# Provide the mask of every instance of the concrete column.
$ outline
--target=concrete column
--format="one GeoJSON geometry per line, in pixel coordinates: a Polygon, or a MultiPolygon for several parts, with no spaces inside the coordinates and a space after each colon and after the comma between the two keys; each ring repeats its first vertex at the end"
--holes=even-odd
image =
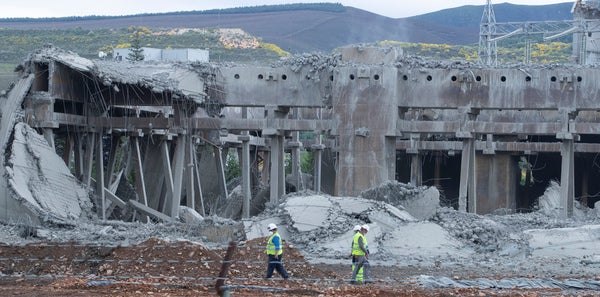
{"type": "Polygon", "coordinates": [[[321,142],[322,142],[320,133],[318,133],[316,139],[316,144],[312,146],[314,156],[313,157],[313,190],[317,193],[321,193],[321,186],[322,164],[322,154],[325,147],[321,142]]]}
{"type": "Polygon", "coordinates": [[[96,192],[98,199],[98,213],[102,220],[106,220],[106,197],[104,191],[104,175],[103,152],[103,141],[102,143],[103,132],[98,132],[96,138],[96,154],[95,158],[96,170],[96,192]]]}
{"type": "MultiPolygon", "coordinates": [[[[242,143],[242,151],[240,161],[240,165],[242,182],[241,186],[242,186],[243,203],[242,208],[242,218],[246,219],[250,217],[250,212],[251,190],[251,172],[250,163],[251,165],[250,156],[250,137],[248,131],[242,131],[240,136],[238,138],[242,143]]],[[[247,120],[248,116],[247,107],[242,107],[242,118],[247,120]]]]}
{"type": "Polygon", "coordinates": [[[283,143],[284,137],[275,135],[275,136],[270,137],[271,143],[271,151],[270,184],[270,201],[273,203],[277,203],[281,197],[285,194],[285,178],[284,150],[283,143]]]}
{"type": "Polygon", "coordinates": [[[436,152],[435,155],[434,174],[434,187],[440,189],[440,180],[441,176],[440,172],[442,160],[442,157],[440,152],[436,152]]]}
{"type": "Polygon", "coordinates": [[[120,135],[118,134],[114,134],[112,135],[111,136],[111,143],[109,155],[109,161],[106,168],[105,177],[106,185],[109,186],[111,185],[113,181],[113,177],[114,169],[116,162],[117,152],[121,141],[120,140],[120,135]]]}
{"type": "Polygon", "coordinates": [[[93,161],[95,142],[96,138],[93,133],[87,133],[86,138],[86,147],[85,151],[84,170],[83,182],[87,187],[91,187],[91,177],[93,166],[93,161]]]}
{"type": "Polygon", "coordinates": [[[587,207],[588,203],[589,191],[589,170],[582,170],[582,174],[583,174],[581,182],[581,203],[587,207]]]}
{"type": "MultiPolygon", "coordinates": [[[[395,98],[398,90],[397,85],[398,72],[396,68],[383,66],[377,67],[367,67],[344,67],[336,70],[332,84],[332,94],[333,116],[336,120],[337,126],[331,131],[337,138],[338,156],[336,166],[336,177],[334,195],[341,196],[348,195],[352,196],[357,195],[362,191],[379,185],[390,180],[395,180],[395,141],[393,136],[397,134],[398,110],[398,103],[390,98],[395,98]]],[[[362,48],[358,50],[349,48],[342,53],[342,58],[358,59],[358,63],[365,59],[381,54],[377,48],[362,48]]]]}
{"type": "Polygon", "coordinates": [[[185,155],[186,139],[186,135],[182,134],[178,134],[176,141],[175,153],[174,154],[172,167],[173,179],[173,190],[171,202],[169,215],[173,218],[178,218],[179,214],[179,207],[181,203],[181,198],[183,190],[183,179],[184,165],[185,155]]]}
{"type": "Polygon", "coordinates": [[[468,195],[468,211],[471,213],[478,213],[477,199],[476,182],[477,177],[475,173],[476,173],[476,158],[475,139],[471,139],[469,142],[470,146],[469,153],[469,165],[468,191],[467,189],[468,195]]]}
{"type": "MultiPolygon", "coordinates": [[[[301,148],[302,144],[299,140],[299,132],[297,131],[291,132],[292,140],[288,145],[288,146],[291,151],[291,158],[292,164],[291,175],[297,191],[300,191],[304,189],[304,186],[302,182],[301,161],[301,148]]],[[[295,119],[299,119],[299,111],[296,107],[293,111],[293,115],[295,119]]]]}
{"type": "Polygon", "coordinates": [[[66,135],[65,139],[65,143],[63,155],[63,160],[68,168],[71,168],[71,157],[73,153],[74,145],[74,135],[70,133],[66,135]]]}
{"type": "Polygon", "coordinates": [[[84,165],[84,155],[83,146],[82,135],[81,133],[77,133],[76,135],[75,142],[74,158],[75,162],[75,174],[79,179],[83,181],[84,165]]]}
{"type": "Polygon", "coordinates": [[[51,148],[54,149],[55,149],[55,145],[54,138],[53,129],[51,128],[44,128],[43,131],[43,135],[46,140],[51,148]]]}
{"type": "Polygon", "coordinates": [[[270,177],[270,151],[264,151],[262,152],[263,158],[262,157],[263,165],[261,173],[261,181],[264,185],[265,184],[269,183],[270,177]]]}
{"type": "Polygon", "coordinates": [[[573,212],[574,190],[574,139],[563,139],[561,145],[561,153],[562,159],[561,168],[560,209],[560,215],[564,218],[571,217],[573,212]]]}
{"type": "Polygon", "coordinates": [[[155,173],[153,174],[144,174],[143,178],[147,195],[147,202],[149,207],[160,212],[163,208],[161,202],[164,196],[163,189],[165,186],[165,182],[164,165],[161,161],[163,157],[161,151],[163,149],[162,145],[156,145],[160,143],[159,138],[149,135],[144,138],[139,138],[142,136],[138,134],[137,141],[138,145],[145,145],[144,150],[144,157],[138,156],[143,165],[143,173],[155,173]]]}
{"type": "Polygon", "coordinates": [[[227,150],[222,150],[222,148],[218,147],[214,147],[214,152],[217,171],[219,184],[222,190],[223,197],[224,199],[228,197],[228,193],[225,174],[225,159],[227,155],[227,150]]]}
{"type": "Polygon", "coordinates": [[[242,187],[243,202],[242,213],[242,218],[250,218],[250,207],[251,195],[250,176],[251,178],[250,169],[250,145],[249,141],[251,137],[247,134],[238,136],[238,138],[242,143],[242,153],[241,162],[242,187]]]}
{"type": "Polygon", "coordinates": [[[169,145],[167,140],[163,140],[160,145],[161,149],[162,170],[165,179],[166,191],[166,198],[164,202],[163,200],[164,205],[162,208],[164,213],[170,215],[171,213],[171,209],[173,197],[174,188],[173,173],[171,166],[169,149],[169,145]]]}
{"type": "Polygon", "coordinates": [[[193,163],[195,172],[196,180],[196,185],[195,189],[197,198],[196,209],[200,214],[204,216],[206,215],[203,198],[202,187],[200,177],[200,172],[198,164],[198,160],[196,151],[194,149],[193,154],[193,163]]]}
{"type": "Polygon", "coordinates": [[[184,182],[186,193],[186,206],[192,209],[195,209],[195,185],[194,154],[194,149],[191,136],[189,134],[185,135],[186,139],[185,151],[184,182]]]}
{"type": "Polygon", "coordinates": [[[461,157],[460,186],[459,184],[459,211],[466,212],[467,210],[467,196],[468,198],[468,211],[473,213],[476,209],[475,202],[474,176],[475,168],[475,142],[473,138],[463,140],[463,145],[461,157]]]}
{"type": "Polygon", "coordinates": [[[301,161],[301,148],[302,144],[298,141],[293,141],[289,143],[289,148],[291,149],[292,175],[293,182],[296,187],[296,191],[300,191],[304,189],[302,178],[301,161]]]}
{"type": "Polygon", "coordinates": [[[422,184],[422,156],[418,153],[411,155],[411,170],[410,183],[415,186],[421,186],[422,184]]]}
{"type": "MultiPolygon", "coordinates": [[[[138,198],[143,205],[148,206],[148,201],[143,167],[142,163],[142,159],[139,142],[139,137],[130,137],[133,141],[132,143],[135,161],[136,179],[136,190],[138,198]]],[[[141,218],[143,222],[148,222],[148,216],[144,215],[141,218]]]]}

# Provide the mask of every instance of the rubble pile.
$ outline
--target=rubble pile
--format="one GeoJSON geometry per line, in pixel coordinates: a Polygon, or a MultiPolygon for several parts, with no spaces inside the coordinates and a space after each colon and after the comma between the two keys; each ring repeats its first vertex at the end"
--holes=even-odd
{"type": "Polygon", "coordinates": [[[275,67],[279,67],[288,66],[293,72],[297,72],[301,70],[304,66],[310,65],[313,72],[317,73],[325,70],[332,71],[334,67],[340,66],[342,62],[341,61],[341,55],[337,54],[333,54],[329,55],[315,52],[316,53],[305,53],[297,55],[287,58],[281,59],[270,66],[275,67]]]}
{"type": "Polygon", "coordinates": [[[431,217],[435,214],[440,202],[440,193],[436,188],[423,186],[419,187],[394,181],[388,181],[380,185],[364,191],[360,193],[359,197],[367,199],[386,202],[397,207],[403,208],[412,215],[418,219],[426,219],[431,217]]]}

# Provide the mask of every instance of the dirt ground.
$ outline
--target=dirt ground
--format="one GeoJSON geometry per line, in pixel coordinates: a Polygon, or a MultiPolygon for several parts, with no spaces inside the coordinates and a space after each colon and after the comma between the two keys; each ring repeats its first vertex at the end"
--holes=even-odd
{"type": "Polygon", "coordinates": [[[286,245],[284,263],[292,279],[285,281],[277,276],[269,280],[262,279],[265,272],[264,238],[237,244],[230,262],[224,261],[227,248],[209,249],[201,245],[186,242],[168,243],[152,238],[138,245],[126,247],[113,247],[82,245],[72,242],[67,243],[43,242],[21,246],[11,246],[5,245],[0,247],[0,289],[3,296],[219,296],[216,285],[224,263],[230,263],[224,284],[230,287],[229,296],[567,296],[600,296],[600,292],[564,292],[560,290],[535,291],[531,290],[459,289],[425,289],[412,280],[418,274],[446,274],[450,277],[467,277],[471,272],[465,271],[459,276],[456,271],[425,271],[417,269],[397,269],[390,267],[373,267],[372,272],[376,283],[365,285],[352,285],[348,283],[350,268],[344,265],[310,265],[297,249],[286,245]]]}

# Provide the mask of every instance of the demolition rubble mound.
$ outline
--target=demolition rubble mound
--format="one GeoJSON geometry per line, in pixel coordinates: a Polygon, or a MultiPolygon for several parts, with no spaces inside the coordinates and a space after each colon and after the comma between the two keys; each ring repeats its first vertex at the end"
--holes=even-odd
{"type": "MultiPolygon", "coordinates": [[[[559,187],[554,183],[550,184],[544,196],[539,198],[538,209],[530,213],[476,215],[439,207],[439,192],[433,188],[412,186],[396,182],[388,182],[362,193],[360,197],[336,197],[308,192],[287,195],[279,204],[268,204],[264,212],[242,222],[210,216],[193,224],[176,223],[154,224],[106,222],[27,228],[5,225],[0,228],[1,253],[0,272],[5,277],[46,274],[109,280],[110,284],[120,278],[131,279],[138,277],[188,287],[194,282],[194,292],[214,292],[213,286],[225,262],[230,264],[226,283],[252,296],[256,287],[280,287],[275,280],[263,280],[265,269],[264,250],[268,234],[266,225],[276,223],[284,241],[284,263],[293,280],[282,287],[299,295],[332,294],[346,291],[348,297],[379,289],[382,296],[402,296],[402,292],[414,291],[416,296],[431,294],[431,290],[459,295],[475,295],[482,290],[503,290],[497,294],[518,295],[520,290],[546,290],[549,296],[591,292],[600,288],[600,283],[594,277],[600,264],[598,252],[600,224],[596,210],[577,206],[576,215],[568,219],[560,219],[557,214],[559,187]],[[352,229],[355,224],[369,224],[371,228],[367,235],[375,284],[353,288],[346,285],[350,275],[349,258],[352,229]],[[223,261],[230,241],[238,242],[231,261],[223,261]],[[418,207],[418,218],[406,210],[418,207]]],[[[81,281],[75,285],[62,287],[83,286],[81,281]]]]}

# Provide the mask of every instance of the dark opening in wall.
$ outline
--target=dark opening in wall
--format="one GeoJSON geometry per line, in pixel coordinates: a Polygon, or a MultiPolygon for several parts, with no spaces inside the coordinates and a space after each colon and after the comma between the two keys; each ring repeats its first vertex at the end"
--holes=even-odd
{"type": "MultiPolygon", "coordinates": [[[[461,160],[460,153],[436,152],[422,152],[422,161],[423,167],[422,175],[423,185],[428,186],[435,186],[440,192],[440,206],[458,209],[458,199],[460,179],[460,164],[461,160]]],[[[411,155],[401,151],[397,152],[396,167],[396,179],[400,182],[410,184],[411,160],[411,155]]]]}
{"type": "Polygon", "coordinates": [[[35,79],[32,86],[32,91],[39,91],[48,92],[49,90],[49,64],[47,63],[35,63],[35,69],[34,71],[35,79]]]}
{"type": "Polygon", "coordinates": [[[582,205],[590,208],[594,208],[594,204],[600,200],[600,183],[596,182],[600,179],[600,161],[598,155],[594,153],[587,153],[585,154],[576,154],[575,163],[575,174],[574,178],[575,184],[575,199],[579,201],[582,205]]]}
{"type": "Polygon", "coordinates": [[[538,198],[542,196],[552,180],[560,182],[561,161],[561,157],[559,153],[539,153],[531,155],[518,155],[513,157],[514,164],[519,164],[523,157],[527,165],[524,177],[520,167],[517,173],[514,177],[516,181],[516,212],[531,212],[538,206],[538,198]]]}

